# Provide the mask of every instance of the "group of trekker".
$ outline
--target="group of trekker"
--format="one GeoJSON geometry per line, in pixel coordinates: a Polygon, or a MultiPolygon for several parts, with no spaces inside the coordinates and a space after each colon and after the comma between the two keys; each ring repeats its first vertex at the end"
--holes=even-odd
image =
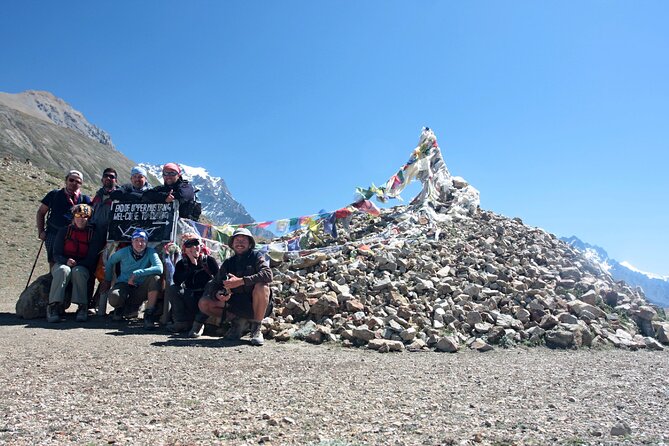
{"type": "Polygon", "coordinates": [[[194,186],[182,177],[182,170],[177,163],[166,163],[162,169],[163,184],[152,188],[149,183],[146,170],[139,165],[132,168],[130,182],[119,186],[117,172],[112,168],[105,168],[101,180],[102,186],[92,199],[81,192],[83,174],[77,170],[70,170],[65,177],[64,188],[50,191],[42,200],[36,216],[38,236],[45,244],[52,280],[46,314],[48,323],[64,321],[66,305],[66,289],[71,285],[71,303],[77,304],[76,321],[85,322],[98,306],[98,315],[105,316],[107,302],[113,307],[112,320],[119,321],[135,318],[144,304],[143,326],[151,331],[157,328],[160,316],[169,331],[197,338],[203,334],[205,322],[210,318],[230,326],[224,338],[237,341],[248,332],[252,345],[263,345],[261,321],[272,312],[270,281],[273,273],[265,256],[255,250],[255,239],[248,229],[237,228],[227,242],[233,254],[220,265],[198,234],[190,233],[180,235],[181,247],[172,271],[170,260],[160,257],[159,252],[167,257],[165,246],[150,246],[148,234],[142,228],[134,230],[129,243],[122,243],[120,248],[107,258],[102,254],[106,245],[113,202],[177,203],[179,217],[198,221],[201,211],[194,186]],[[159,305],[163,297],[170,305],[159,305]],[[95,279],[100,282],[94,294],[95,279]]]}

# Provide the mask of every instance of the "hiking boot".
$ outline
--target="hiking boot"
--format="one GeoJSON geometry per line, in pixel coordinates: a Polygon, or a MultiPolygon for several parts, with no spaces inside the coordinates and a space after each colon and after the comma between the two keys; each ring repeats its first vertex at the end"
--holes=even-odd
{"type": "Polygon", "coordinates": [[[198,338],[203,334],[204,330],[204,323],[196,321],[195,321],[192,326],[191,330],[189,331],[188,336],[190,338],[198,338]]]}
{"type": "Polygon", "coordinates": [[[189,331],[191,324],[187,322],[184,321],[180,322],[174,322],[166,325],[167,330],[173,333],[179,333],[187,331],[189,331]]]}
{"type": "Polygon", "coordinates": [[[85,304],[79,304],[76,314],[76,321],[79,322],[86,322],[88,317],[88,306],[85,304]]]}
{"type": "Polygon", "coordinates": [[[147,308],[144,312],[144,317],[143,321],[144,329],[150,330],[154,330],[156,327],[156,321],[155,308],[147,308]]]}
{"type": "Polygon", "coordinates": [[[51,303],[47,306],[46,313],[47,322],[52,323],[62,322],[65,318],[61,318],[61,304],[57,302],[53,302],[55,303],[51,303]]]}
{"type": "Polygon", "coordinates": [[[251,324],[251,337],[250,341],[252,346],[262,346],[264,343],[264,338],[262,332],[262,327],[261,322],[252,321],[251,324]]]}
{"type": "Polygon", "coordinates": [[[112,320],[118,322],[123,320],[124,311],[124,307],[118,307],[114,309],[112,316],[112,320]]]}

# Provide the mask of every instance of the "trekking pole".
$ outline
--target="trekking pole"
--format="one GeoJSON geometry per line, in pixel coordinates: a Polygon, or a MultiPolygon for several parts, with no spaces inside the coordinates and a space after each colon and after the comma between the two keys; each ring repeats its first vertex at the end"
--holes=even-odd
{"type": "Polygon", "coordinates": [[[45,242],[43,241],[42,241],[39,248],[38,252],[31,270],[26,286],[24,290],[28,288],[31,279],[38,260],[43,246],[45,242]]]}

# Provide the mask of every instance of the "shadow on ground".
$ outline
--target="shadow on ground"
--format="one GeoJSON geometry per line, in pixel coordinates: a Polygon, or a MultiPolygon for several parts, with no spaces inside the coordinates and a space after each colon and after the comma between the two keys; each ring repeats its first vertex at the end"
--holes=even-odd
{"type": "Polygon", "coordinates": [[[44,318],[24,319],[14,313],[0,312],[0,326],[22,326],[26,328],[40,328],[52,330],[91,329],[106,331],[105,335],[120,337],[125,336],[150,335],[164,335],[168,339],[151,343],[152,346],[161,347],[191,347],[195,346],[206,347],[232,347],[250,345],[248,340],[231,341],[225,340],[217,335],[215,329],[208,333],[210,336],[195,339],[187,337],[185,333],[177,334],[169,332],[163,327],[152,330],[143,329],[143,323],[141,319],[133,319],[121,321],[114,321],[108,316],[104,317],[92,316],[85,322],[76,322],[74,313],[66,313],[65,321],[57,323],[48,323],[44,318]]]}

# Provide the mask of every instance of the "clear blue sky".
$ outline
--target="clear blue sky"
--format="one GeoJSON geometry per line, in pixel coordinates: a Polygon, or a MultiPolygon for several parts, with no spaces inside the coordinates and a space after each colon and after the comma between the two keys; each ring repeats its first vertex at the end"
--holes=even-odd
{"type": "Polygon", "coordinates": [[[178,162],[203,167],[226,181],[234,197],[243,203],[256,220],[273,220],[340,208],[352,201],[355,187],[381,184],[407,160],[424,124],[435,130],[448,167],[480,190],[482,207],[564,236],[575,235],[646,271],[669,275],[667,208],[669,146],[669,1],[501,1],[497,2],[399,1],[172,1],[52,2],[23,0],[4,2],[0,19],[1,58],[0,91],[47,90],[66,100],[95,124],[109,132],[119,150],[138,162],[178,162]]]}

